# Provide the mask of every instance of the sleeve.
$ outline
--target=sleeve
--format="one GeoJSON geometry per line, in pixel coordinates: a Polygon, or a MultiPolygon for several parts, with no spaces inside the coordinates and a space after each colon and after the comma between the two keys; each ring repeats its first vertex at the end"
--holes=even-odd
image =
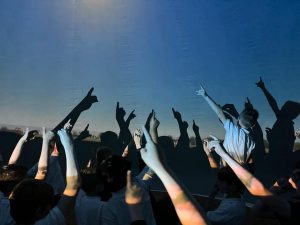
{"type": "Polygon", "coordinates": [[[230,127],[233,123],[231,120],[227,119],[224,121],[223,127],[224,125],[224,128],[226,131],[230,129],[230,127]]]}

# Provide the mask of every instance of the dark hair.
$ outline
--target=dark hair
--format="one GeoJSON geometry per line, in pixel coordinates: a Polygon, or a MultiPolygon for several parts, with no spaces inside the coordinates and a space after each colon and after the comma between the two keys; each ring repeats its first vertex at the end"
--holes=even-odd
{"type": "Polygon", "coordinates": [[[51,186],[43,181],[32,179],[25,179],[15,186],[9,198],[10,202],[10,213],[13,218],[17,224],[32,224],[36,221],[42,218],[47,214],[49,209],[53,206],[54,196],[54,192],[51,186]]]}
{"type": "Polygon", "coordinates": [[[115,192],[125,187],[126,185],[127,171],[130,170],[130,165],[129,161],[125,158],[120,156],[114,155],[112,155],[112,156],[103,161],[99,164],[97,166],[97,174],[104,182],[107,187],[111,192],[115,192]]]}
{"type": "Polygon", "coordinates": [[[97,176],[96,172],[96,168],[94,167],[85,167],[85,168],[81,170],[80,175],[81,173],[81,189],[85,191],[88,195],[95,189],[96,189],[98,185],[102,183],[98,176],[97,176]]]}
{"type": "Polygon", "coordinates": [[[229,166],[224,166],[226,167],[223,167],[219,170],[217,175],[218,179],[218,180],[226,182],[229,185],[234,185],[236,188],[236,192],[242,194],[244,192],[245,188],[245,186],[243,184],[236,175],[233,171],[229,166]]]}
{"type": "Polygon", "coordinates": [[[113,155],[113,149],[109,147],[105,147],[105,146],[103,147],[98,147],[96,155],[97,164],[102,164],[100,163],[113,155]]]}
{"type": "Polygon", "coordinates": [[[27,169],[25,166],[16,164],[9,164],[11,165],[7,165],[0,168],[0,191],[4,193],[5,196],[8,196],[16,185],[22,180],[26,177],[27,169]]]}
{"type": "Polygon", "coordinates": [[[239,116],[242,121],[243,125],[247,128],[250,128],[256,123],[259,116],[259,114],[257,110],[250,108],[245,108],[240,114],[239,116]]]}

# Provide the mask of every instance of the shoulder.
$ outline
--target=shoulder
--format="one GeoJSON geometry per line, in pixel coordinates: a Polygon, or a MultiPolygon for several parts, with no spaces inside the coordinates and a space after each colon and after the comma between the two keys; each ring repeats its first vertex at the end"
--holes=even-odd
{"type": "Polygon", "coordinates": [[[58,225],[62,225],[66,224],[65,221],[65,219],[62,213],[58,207],[54,207],[49,213],[46,217],[36,222],[35,225],[50,225],[54,224],[58,225]]]}

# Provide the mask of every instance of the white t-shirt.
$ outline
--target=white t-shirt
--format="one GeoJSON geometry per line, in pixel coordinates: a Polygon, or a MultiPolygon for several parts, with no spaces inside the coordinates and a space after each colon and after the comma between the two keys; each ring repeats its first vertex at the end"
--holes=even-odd
{"type": "Polygon", "coordinates": [[[58,207],[53,207],[55,208],[51,209],[48,215],[42,219],[36,222],[35,221],[35,225],[66,225],[65,218],[62,213],[58,207]]]}
{"type": "Polygon", "coordinates": [[[239,198],[230,198],[226,199],[223,199],[220,204],[218,208],[216,210],[207,212],[207,216],[209,220],[214,225],[240,225],[244,224],[246,219],[247,213],[245,204],[243,200],[239,198]]]}
{"type": "Polygon", "coordinates": [[[10,203],[8,198],[4,196],[2,192],[0,192],[0,225],[13,225],[16,223],[10,215],[10,203]]]}
{"type": "Polygon", "coordinates": [[[238,163],[243,164],[245,164],[249,158],[250,155],[252,151],[255,147],[255,143],[253,138],[250,136],[249,131],[235,124],[231,121],[229,120],[225,120],[224,124],[225,132],[225,136],[224,140],[223,145],[228,154],[235,159],[238,163]]]}
{"type": "MultiPolygon", "coordinates": [[[[113,194],[112,198],[108,201],[106,205],[103,206],[103,209],[101,215],[102,225],[130,225],[132,221],[128,207],[125,201],[125,192],[126,188],[123,189],[113,194]]],[[[134,184],[140,187],[144,190],[144,195],[142,204],[144,215],[145,220],[147,224],[148,225],[156,225],[152,209],[151,202],[149,194],[149,187],[140,179],[136,177],[132,180],[134,184]]]]}
{"type": "Polygon", "coordinates": [[[100,201],[100,197],[88,196],[86,194],[83,190],[80,189],[77,196],[76,200],[75,211],[77,223],[79,225],[97,225],[101,224],[101,213],[103,206],[105,202],[100,201]]]}

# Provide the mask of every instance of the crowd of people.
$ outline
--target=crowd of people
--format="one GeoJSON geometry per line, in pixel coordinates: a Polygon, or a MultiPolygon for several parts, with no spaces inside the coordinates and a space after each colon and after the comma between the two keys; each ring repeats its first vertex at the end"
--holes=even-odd
{"type": "Polygon", "coordinates": [[[216,172],[216,183],[208,197],[207,205],[202,207],[182,183],[175,176],[164,154],[168,150],[178,151],[190,148],[190,139],[187,131],[188,125],[179,112],[172,108],[173,115],[177,122],[181,133],[175,147],[173,140],[166,136],[158,136],[158,130],[160,123],[154,111],[150,113],[142,130],[138,129],[131,133],[129,128],[131,120],[135,118],[134,110],[125,119],[126,111],[117,102],[116,119],[120,129],[119,134],[109,131],[102,133],[96,155],[83,168],[79,168],[76,157],[76,144],[89,136],[88,126],[73,140],[71,132],[80,115],[98,101],[96,96],[92,95],[93,87],[88,93],[61,122],[50,131],[42,130],[42,145],[38,162],[30,169],[18,163],[24,145],[33,140],[37,132],[27,129],[17,143],[6,165],[0,168],[0,225],[58,224],[99,225],[130,225],[181,224],[185,225],[224,224],[238,225],[247,224],[248,211],[243,196],[246,190],[258,200],[249,210],[257,216],[270,216],[285,225],[300,224],[300,160],[292,166],[289,160],[296,157],[293,149],[296,138],[300,138],[300,132],[294,130],[293,121],[300,114],[300,103],[288,101],[280,108],[261,78],[256,84],[262,91],[275,114],[277,119],[272,128],[266,128],[266,136],[268,143],[268,156],[283,155],[287,159],[286,164],[278,166],[275,161],[273,166],[277,168],[274,174],[274,185],[268,189],[256,175],[255,152],[265,152],[263,132],[258,122],[259,114],[248,98],[240,114],[233,104],[218,105],[202,86],[196,93],[203,98],[217,115],[225,130],[225,137],[221,140],[212,135],[202,140],[199,129],[194,120],[192,128],[195,134],[196,148],[205,153],[211,169],[216,172]],[[172,207],[168,208],[169,212],[156,202],[151,193],[151,184],[160,180],[169,196],[172,207]],[[209,206],[217,194],[221,193],[223,197],[218,206],[211,211],[209,206]],[[59,159],[65,154],[66,168],[63,174],[59,159]],[[135,152],[138,156],[135,161],[129,161],[130,152],[135,152]],[[135,177],[132,172],[132,165],[137,165],[139,172],[135,177]],[[289,174],[279,174],[287,169],[291,169],[289,174]]]}

